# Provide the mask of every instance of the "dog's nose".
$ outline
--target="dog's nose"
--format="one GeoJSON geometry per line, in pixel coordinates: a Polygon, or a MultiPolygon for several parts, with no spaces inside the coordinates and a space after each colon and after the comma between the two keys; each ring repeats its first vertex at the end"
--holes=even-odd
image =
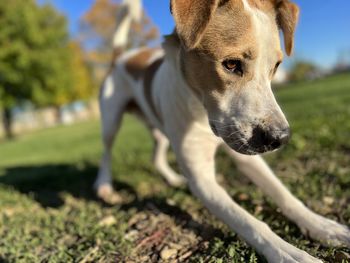
{"type": "Polygon", "coordinates": [[[289,127],[284,129],[283,129],[278,136],[278,140],[279,140],[281,145],[287,144],[289,142],[291,131],[290,133],[290,129],[289,127]]]}
{"type": "Polygon", "coordinates": [[[267,136],[269,137],[268,142],[270,144],[266,144],[264,145],[269,146],[273,149],[276,149],[282,146],[283,145],[288,143],[290,136],[290,129],[288,128],[286,128],[282,130],[269,132],[267,136]]]}
{"type": "Polygon", "coordinates": [[[290,135],[290,130],[289,128],[285,128],[280,130],[264,130],[262,127],[258,126],[257,127],[253,129],[253,135],[250,141],[251,145],[256,147],[259,148],[262,146],[266,147],[272,150],[272,149],[276,149],[285,144],[289,141],[290,135]]]}

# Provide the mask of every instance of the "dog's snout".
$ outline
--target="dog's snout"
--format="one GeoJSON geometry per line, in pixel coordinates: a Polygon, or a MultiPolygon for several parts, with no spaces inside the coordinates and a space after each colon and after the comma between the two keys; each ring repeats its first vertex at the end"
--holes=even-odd
{"type": "Polygon", "coordinates": [[[280,130],[266,130],[261,127],[262,126],[257,126],[257,127],[253,129],[253,133],[251,138],[249,141],[252,146],[256,148],[266,148],[269,150],[277,149],[288,142],[290,137],[290,130],[289,128],[285,128],[280,130]]]}

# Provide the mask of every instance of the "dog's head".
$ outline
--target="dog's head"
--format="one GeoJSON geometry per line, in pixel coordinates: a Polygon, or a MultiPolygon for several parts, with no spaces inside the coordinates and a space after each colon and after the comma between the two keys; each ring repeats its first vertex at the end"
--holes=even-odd
{"type": "Polygon", "coordinates": [[[219,136],[233,149],[243,154],[257,154],[276,149],[288,141],[290,134],[288,122],[276,101],[271,89],[271,81],[278,67],[282,61],[283,55],[280,44],[279,29],[283,31],[285,48],[287,55],[291,54],[293,47],[293,37],[299,13],[298,7],[288,0],[172,0],[171,5],[173,15],[175,19],[177,33],[181,41],[180,62],[183,75],[188,84],[199,97],[208,113],[210,124],[214,133],[219,136]]]}

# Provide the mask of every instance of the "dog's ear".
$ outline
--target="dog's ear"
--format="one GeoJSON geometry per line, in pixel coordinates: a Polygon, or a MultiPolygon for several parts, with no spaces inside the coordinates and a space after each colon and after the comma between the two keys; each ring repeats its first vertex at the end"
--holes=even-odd
{"type": "Polygon", "coordinates": [[[171,11],[175,20],[176,26],[176,30],[181,40],[184,44],[187,49],[192,49],[196,47],[200,41],[208,24],[220,1],[218,0],[171,0],[171,11]]]}
{"type": "Polygon", "coordinates": [[[297,5],[293,3],[288,0],[275,0],[275,6],[277,14],[277,22],[282,31],[284,36],[284,40],[285,48],[287,54],[289,57],[292,53],[294,45],[294,35],[299,16],[299,9],[297,5]]]}

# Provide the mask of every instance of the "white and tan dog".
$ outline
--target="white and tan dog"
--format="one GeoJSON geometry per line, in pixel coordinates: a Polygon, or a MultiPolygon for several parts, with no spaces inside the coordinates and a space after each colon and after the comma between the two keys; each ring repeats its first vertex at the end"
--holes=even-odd
{"type": "Polygon", "coordinates": [[[270,262],[322,262],[303,251],[289,244],[278,236],[264,223],[255,218],[237,204],[217,182],[215,178],[215,154],[218,147],[223,146],[236,163],[240,171],[247,176],[278,204],[285,216],[297,224],[309,236],[326,244],[350,246],[350,233],[348,228],[312,212],[286,189],[258,154],[276,149],[287,142],[289,137],[289,125],[276,101],[272,92],[270,82],[283,56],[280,45],[279,28],[283,31],[286,53],[290,56],[293,46],[293,36],[298,17],[298,6],[286,0],[172,0],[172,11],[176,24],[176,32],[167,37],[162,50],[144,48],[126,53],[116,60],[102,87],[100,98],[104,152],[95,186],[99,196],[104,199],[113,198],[114,192],[111,183],[111,148],[123,114],[131,106],[138,106],[152,130],[156,143],[154,159],[156,167],[170,185],[178,185],[186,181],[194,195],[199,198],[212,213],[227,224],[270,262]],[[166,158],[169,142],[176,155],[178,163],[186,179],[176,173],[169,167],[166,158]]]}

